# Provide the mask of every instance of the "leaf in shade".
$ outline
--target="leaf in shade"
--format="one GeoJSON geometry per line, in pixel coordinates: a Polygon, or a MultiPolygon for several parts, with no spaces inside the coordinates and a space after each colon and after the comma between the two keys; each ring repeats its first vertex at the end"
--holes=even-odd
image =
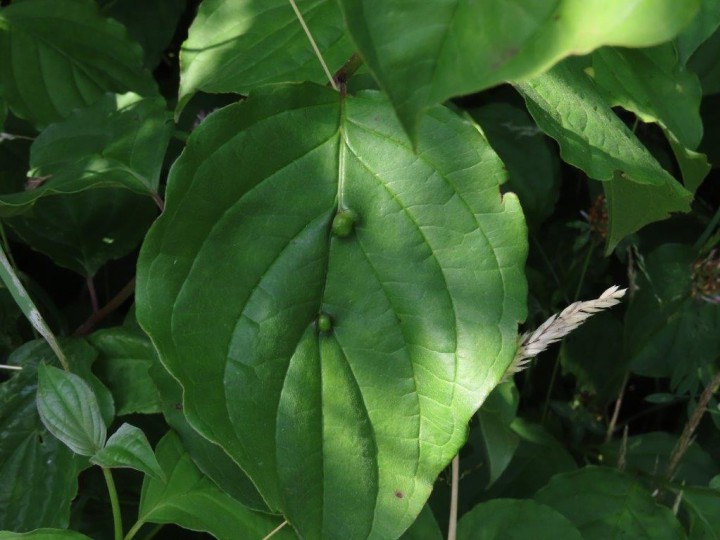
{"type": "Polygon", "coordinates": [[[670,40],[686,27],[698,11],[700,0],[639,0],[629,4],[624,0],[559,0],[551,2],[528,2],[524,0],[496,0],[477,2],[457,0],[340,0],[349,31],[369,69],[389,96],[405,129],[416,138],[422,111],[451,97],[473,93],[507,81],[523,79],[538,75],[566,56],[585,54],[603,45],[637,47],[654,45],[670,40]]]}
{"type": "MultiPolygon", "coordinates": [[[[144,479],[138,515],[138,521],[142,523],[173,523],[187,529],[208,532],[219,540],[236,540],[240,538],[262,538],[282,523],[282,518],[252,511],[242,505],[224,493],[195,467],[176,434],[169,432],[157,445],[157,458],[168,481],[164,482],[148,477],[144,479]]],[[[280,540],[287,540],[296,538],[290,527],[284,527],[272,537],[280,540]]]]}
{"type": "Polygon", "coordinates": [[[588,466],[580,470],[555,476],[546,487],[540,490],[535,496],[536,500],[553,508],[570,520],[580,531],[584,540],[606,540],[610,538],[631,538],[635,540],[682,540],[686,538],[683,528],[670,509],[657,503],[648,490],[641,484],[630,476],[611,468],[588,466]]]}
{"type": "Polygon", "coordinates": [[[443,536],[436,521],[431,508],[426,504],[416,520],[404,534],[400,538],[400,540],[443,540],[443,536]]]}
{"type": "Polygon", "coordinates": [[[142,67],[142,52],[139,46],[130,40],[124,27],[115,21],[102,17],[95,2],[91,0],[31,0],[11,4],[0,10],[0,88],[12,111],[18,116],[42,126],[68,116],[74,109],[92,104],[107,91],[123,92],[132,91],[145,95],[157,94],[156,86],[149,72],[142,67]]]}
{"type": "Polygon", "coordinates": [[[526,230],[516,196],[498,194],[503,165],[475,125],[440,106],[428,113],[416,153],[385,99],[375,91],[340,100],[337,93],[312,84],[265,86],[245,101],[214,113],[193,133],[168,182],[167,207],[148,235],[139,260],[136,316],[158,349],[162,362],[184,387],[184,414],[200,433],[219,444],[249,474],[272,510],[280,510],[303,537],[397,537],[413,522],[428,498],[435,478],[463,445],[468,422],[511,363],[517,344],[517,322],[525,316],[526,282],[522,271],[526,254],[526,230]]]}
{"type": "Polygon", "coordinates": [[[498,540],[532,538],[536,540],[582,540],[583,538],[578,530],[566,517],[549,507],[532,500],[497,499],[476,505],[473,509],[463,515],[458,524],[458,540],[498,540]]]}
{"type": "Polygon", "coordinates": [[[688,515],[689,526],[688,537],[689,540],[720,540],[720,491],[713,489],[692,486],[682,489],[682,504],[688,515]]]}
{"type": "Polygon", "coordinates": [[[134,469],[160,480],[165,480],[163,472],[144,433],[140,429],[124,422],[118,429],[107,441],[104,447],[91,457],[90,462],[105,468],[121,468],[125,467],[134,469]]]}
{"type": "Polygon", "coordinates": [[[25,533],[19,533],[7,531],[0,531],[0,540],[22,540],[26,539],[31,540],[91,540],[90,538],[78,532],[69,530],[43,528],[45,529],[39,529],[25,533]]]}
{"type": "Polygon", "coordinates": [[[709,38],[712,34],[720,25],[720,0],[702,0],[699,13],[693,19],[691,23],[677,37],[675,41],[680,62],[685,65],[693,53],[703,42],[709,38]]]}
{"type": "Polygon", "coordinates": [[[84,456],[91,456],[104,446],[106,439],[106,428],[96,396],[90,386],[79,376],[42,363],[38,368],[38,382],[37,405],[40,416],[47,429],[74,452],[84,456]]]}
{"type": "MultiPolygon", "coordinates": [[[[182,109],[196,92],[225,93],[232,92],[246,94],[254,87],[271,83],[301,81],[327,82],[327,78],[288,0],[204,0],[180,50],[181,75],[178,110],[182,109]]],[[[334,0],[297,0],[297,4],[331,71],[337,70],[353,53],[351,42],[346,36],[341,13],[334,0]]]]}

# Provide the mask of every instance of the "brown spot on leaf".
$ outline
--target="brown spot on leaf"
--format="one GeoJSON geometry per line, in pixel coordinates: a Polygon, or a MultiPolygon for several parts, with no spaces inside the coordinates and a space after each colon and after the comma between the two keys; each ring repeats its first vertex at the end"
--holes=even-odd
{"type": "Polygon", "coordinates": [[[394,494],[396,498],[401,499],[405,498],[404,497],[404,493],[401,491],[400,490],[396,490],[394,494]]]}

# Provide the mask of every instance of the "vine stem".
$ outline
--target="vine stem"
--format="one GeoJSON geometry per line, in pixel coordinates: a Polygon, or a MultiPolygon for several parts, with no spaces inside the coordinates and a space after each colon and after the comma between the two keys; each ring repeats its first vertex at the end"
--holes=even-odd
{"type": "Polygon", "coordinates": [[[716,389],[720,384],[720,371],[718,371],[705,388],[702,393],[695,409],[687,422],[670,458],[665,475],[668,480],[672,480],[683,457],[692,443],[693,435],[699,424],[716,389]]]}
{"type": "Polygon", "coordinates": [[[114,536],[115,540],[123,540],[122,521],[120,507],[116,488],[110,469],[103,467],[101,467],[107,486],[109,495],[113,517],[114,531],[114,536]]]}
{"type": "Polygon", "coordinates": [[[98,298],[93,276],[86,276],[86,284],[90,298],[92,310],[93,314],[97,313],[100,309],[99,305],[98,298]]]}
{"type": "Polygon", "coordinates": [[[133,277],[114,298],[113,298],[104,306],[90,316],[82,325],[77,328],[73,334],[75,336],[82,336],[88,334],[96,325],[122,305],[133,293],[135,289],[135,277],[133,277]]]}
{"type": "Polygon", "coordinates": [[[453,459],[451,467],[451,490],[450,511],[447,540],[456,540],[457,534],[458,503],[459,485],[459,465],[460,461],[458,453],[453,459]]]}
{"type": "Polygon", "coordinates": [[[265,536],[262,540],[268,540],[274,536],[277,533],[284,527],[288,524],[288,520],[284,520],[282,523],[265,536]]]}
{"type": "Polygon", "coordinates": [[[338,87],[333,76],[328,67],[305,21],[294,0],[289,0],[290,3],[317,57],[322,66],[325,73],[333,89],[337,91],[338,87]]]}

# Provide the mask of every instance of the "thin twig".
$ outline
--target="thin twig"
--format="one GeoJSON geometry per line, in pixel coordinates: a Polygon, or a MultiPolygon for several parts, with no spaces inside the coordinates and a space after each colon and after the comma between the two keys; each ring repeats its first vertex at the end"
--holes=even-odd
{"type": "Polygon", "coordinates": [[[93,314],[98,312],[100,308],[99,305],[98,299],[93,276],[86,276],[86,284],[88,291],[91,303],[92,310],[93,314]]]}
{"type": "Polygon", "coordinates": [[[303,17],[294,0],[289,0],[290,3],[316,55],[321,64],[330,83],[333,89],[337,91],[338,89],[332,74],[329,69],[303,17]]]}
{"type": "Polygon", "coordinates": [[[698,426],[716,389],[720,384],[720,371],[718,371],[705,388],[702,393],[696,407],[685,426],[681,435],[674,449],[669,462],[665,475],[668,480],[672,480],[683,457],[692,443],[694,433],[698,426]]]}
{"type": "Polygon", "coordinates": [[[459,483],[459,454],[453,458],[451,469],[452,471],[451,492],[450,511],[447,540],[456,540],[457,532],[458,505],[459,483]]]}
{"type": "Polygon", "coordinates": [[[607,444],[612,438],[617,422],[624,395],[625,390],[629,380],[629,372],[627,372],[624,378],[617,398],[612,416],[606,432],[605,443],[607,444]]]}
{"type": "Polygon", "coordinates": [[[333,76],[333,79],[338,86],[344,84],[357,70],[364,62],[358,53],[353,53],[353,55],[337,70],[333,76]]]}
{"type": "Polygon", "coordinates": [[[262,539],[263,540],[268,540],[271,538],[284,527],[288,524],[288,520],[285,520],[262,539]]]}
{"type": "Polygon", "coordinates": [[[104,306],[94,313],[81,325],[77,328],[73,334],[75,336],[81,336],[86,335],[100,322],[123,304],[133,293],[135,289],[135,278],[133,277],[114,298],[113,298],[104,306]]]}

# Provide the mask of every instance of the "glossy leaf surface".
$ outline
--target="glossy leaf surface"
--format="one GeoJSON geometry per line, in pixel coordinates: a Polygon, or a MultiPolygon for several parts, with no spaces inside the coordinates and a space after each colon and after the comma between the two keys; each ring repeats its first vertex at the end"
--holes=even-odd
{"type": "Polygon", "coordinates": [[[554,477],[548,485],[537,493],[535,499],[557,510],[575,524],[585,540],[605,540],[609,538],[623,538],[639,540],[682,540],[686,537],[682,527],[669,508],[659,505],[647,489],[631,477],[610,468],[587,467],[578,471],[554,477]]]}
{"type": "MultiPolygon", "coordinates": [[[[37,374],[36,365],[40,361],[55,362],[55,355],[43,341],[34,341],[24,345],[12,353],[6,363],[24,367],[21,371],[0,385],[0,529],[22,532],[44,527],[67,527],[69,523],[70,505],[77,493],[77,476],[81,468],[80,460],[61,442],[46,429],[39,416],[36,405],[37,374]]],[[[63,347],[72,361],[73,349],[63,347]]]]}
{"type": "Polygon", "coordinates": [[[115,21],[101,17],[95,2],[88,0],[28,0],[3,7],[0,13],[0,81],[3,94],[13,112],[20,117],[42,126],[66,117],[76,108],[89,105],[98,99],[107,91],[125,92],[132,91],[145,95],[156,92],[155,85],[149,73],[142,68],[142,52],[139,46],[130,40],[124,27],[115,21]]]}
{"type": "Polygon", "coordinates": [[[671,212],[688,211],[692,195],[667,172],[615,114],[593,83],[581,69],[579,63],[571,59],[563,62],[545,74],[516,86],[525,98],[529,110],[540,128],[559,143],[563,160],[581,169],[591,178],[604,181],[609,215],[608,251],[612,249],[621,239],[649,223],[668,217],[671,212]]]}
{"type": "MultiPolygon", "coordinates": [[[[159,523],[174,523],[188,529],[208,532],[219,540],[235,540],[239,538],[263,538],[282,522],[281,518],[251,511],[228,496],[199,471],[183,448],[177,435],[170,431],[157,445],[157,457],[166,478],[166,482],[146,477],[143,485],[138,518],[140,522],[159,523]]],[[[291,530],[286,527],[272,537],[281,540],[287,540],[297,538],[291,530]]]]}
{"type": "Polygon", "coordinates": [[[91,457],[91,462],[105,468],[119,468],[128,467],[139,471],[159,480],[164,480],[164,474],[144,433],[140,429],[124,422],[110,437],[103,448],[91,457]]]}
{"type": "Polygon", "coordinates": [[[42,363],[38,368],[39,377],[37,399],[38,412],[47,429],[77,454],[91,456],[104,446],[106,438],[106,428],[97,399],[91,387],[79,376],[42,363]]]}
{"type": "Polygon", "coordinates": [[[667,41],[684,29],[698,11],[700,0],[640,0],[629,4],[624,0],[560,0],[552,2],[528,2],[524,0],[497,0],[478,2],[459,0],[340,0],[351,35],[369,68],[390,97],[405,128],[415,135],[421,111],[451,97],[479,91],[509,80],[516,80],[540,74],[562,58],[572,54],[583,54],[603,45],[648,46],[667,41]]]}
{"type": "Polygon", "coordinates": [[[462,516],[458,526],[458,540],[499,540],[529,538],[537,540],[582,540],[583,538],[578,530],[566,517],[549,507],[531,500],[495,499],[478,505],[462,516]]]}
{"type": "MultiPolygon", "coordinates": [[[[181,50],[181,77],[179,103],[179,109],[197,92],[223,93],[232,92],[245,94],[253,87],[270,83],[300,81],[327,82],[327,78],[288,0],[205,0],[201,5],[181,50]]],[[[352,45],[346,36],[340,10],[334,0],[297,0],[297,4],[331,72],[337,70],[353,53],[352,45]]]]}
{"type": "Polygon", "coordinates": [[[469,419],[500,379],[515,353],[517,322],[525,316],[525,227],[516,197],[498,195],[503,165],[475,127],[450,111],[437,107],[427,117],[416,155],[387,102],[375,91],[338,102],[338,94],[312,84],[270,87],[208,118],[193,134],[169,181],[166,210],[149,233],[138,264],[137,317],[160,351],[161,360],[184,387],[184,411],[196,430],[221,445],[247,471],[272,509],[280,509],[304,537],[387,538],[398,537],[420,512],[436,477],[462,445],[469,419]],[[330,233],[337,207],[353,209],[359,218],[346,238],[330,233]],[[316,323],[321,313],[327,317],[326,331],[319,332],[316,323]]]}

